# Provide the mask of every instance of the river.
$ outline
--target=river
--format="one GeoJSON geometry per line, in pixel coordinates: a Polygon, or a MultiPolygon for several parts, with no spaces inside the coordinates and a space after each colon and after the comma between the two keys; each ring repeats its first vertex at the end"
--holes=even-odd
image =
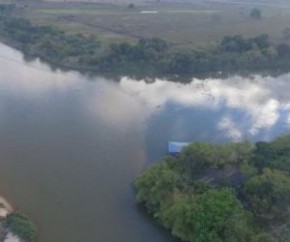
{"type": "Polygon", "coordinates": [[[88,77],[72,71],[66,72],[55,70],[37,60],[29,62],[24,60],[21,53],[4,45],[0,46],[0,192],[13,204],[30,215],[39,228],[38,242],[172,242],[173,238],[138,210],[135,203],[131,184],[134,178],[166,153],[167,141],[184,141],[225,142],[248,140],[267,140],[290,131],[290,74],[275,77],[255,75],[250,78],[235,76],[225,79],[212,79],[200,80],[192,78],[192,82],[185,84],[159,79],[152,81],[136,81],[124,76],[115,80],[101,77],[88,77]]]}

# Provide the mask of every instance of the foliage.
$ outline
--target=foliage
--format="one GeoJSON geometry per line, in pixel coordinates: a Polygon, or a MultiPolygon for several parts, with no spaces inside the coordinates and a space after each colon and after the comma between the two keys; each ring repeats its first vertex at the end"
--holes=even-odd
{"type": "Polygon", "coordinates": [[[173,170],[169,166],[166,162],[162,162],[162,163],[156,166],[151,167],[148,171],[135,182],[135,186],[138,191],[136,195],[137,199],[137,202],[146,204],[147,209],[151,212],[155,212],[161,207],[161,202],[167,198],[174,190],[178,185],[180,178],[178,174],[173,170]]]}
{"type": "Polygon", "coordinates": [[[281,64],[281,62],[286,63],[290,56],[290,47],[286,44],[275,46],[270,43],[269,38],[265,33],[257,37],[245,39],[241,36],[225,36],[219,45],[212,49],[198,50],[183,52],[172,52],[168,43],[160,39],[150,39],[140,40],[136,45],[127,43],[113,44],[104,56],[94,62],[102,69],[141,70],[150,70],[154,72],[169,73],[175,74],[177,73],[186,74],[202,72],[226,70],[234,70],[254,68],[260,68],[273,66],[281,64]]]}
{"type": "Polygon", "coordinates": [[[203,194],[197,201],[198,205],[194,218],[195,224],[193,234],[189,241],[195,242],[216,241],[226,241],[230,242],[241,241],[248,241],[253,234],[250,216],[243,207],[239,200],[238,201],[233,191],[227,188],[224,188],[220,190],[210,190],[203,194]]]}
{"type": "Polygon", "coordinates": [[[170,205],[166,204],[160,211],[157,216],[166,227],[172,228],[172,233],[185,241],[197,242],[208,241],[227,241],[231,242],[238,241],[246,241],[253,235],[250,227],[251,223],[251,216],[243,208],[242,204],[237,200],[233,191],[226,188],[227,189],[216,190],[210,189],[200,196],[194,197],[175,192],[173,201],[170,205]]]}
{"type": "Polygon", "coordinates": [[[129,9],[134,9],[135,7],[136,6],[132,3],[131,2],[128,6],[129,9]]]}
{"type": "Polygon", "coordinates": [[[250,14],[250,18],[254,19],[255,20],[260,20],[262,16],[262,13],[260,9],[255,8],[251,10],[250,14]]]}
{"type": "MultiPolygon", "coordinates": [[[[114,43],[105,48],[101,48],[101,42],[94,36],[89,36],[81,34],[68,34],[56,28],[49,26],[36,26],[27,20],[14,17],[11,13],[15,7],[14,5],[0,5],[0,36],[27,55],[34,57],[39,57],[53,64],[73,68],[96,71],[114,71],[123,74],[140,74],[144,73],[161,74],[190,74],[210,72],[262,69],[289,66],[290,58],[290,46],[286,43],[278,43],[277,45],[270,42],[268,35],[264,34],[250,38],[245,38],[239,35],[233,36],[226,36],[215,46],[211,48],[188,50],[184,51],[177,49],[171,44],[159,38],[141,39],[134,43],[128,42],[114,43]]],[[[256,9],[254,13],[260,12],[256,9]]]]}
{"type": "Polygon", "coordinates": [[[145,205],[148,210],[162,225],[171,230],[173,234],[184,241],[195,242],[206,242],[210,241],[217,242],[261,242],[286,241],[290,232],[289,222],[290,214],[289,208],[290,198],[290,181],[288,164],[290,159],[290,135],[282,136],[271,142],[259,142],[255,144],[245,143],[238,143],[221,145],[193,143],[187,147],[176,157],[167,158],[155,165],[138,178],[134,183],[136,190],[137,202],[145,205]],[[221,183],[220,178],[226,179],[228,182],[221,183]]]}
{"type": "Polygon", "coordinates": [[[4,223],[4,227],[8,229],[14,234],[18,236],[25,241],[32,241],[36,237],[37,231],[36,227],[27,215],[26,215],[22,213],[16,212],[10,214],[5,218],[4,223]]]}
{"type": "Polygon", "coordinates": [[[251,203],[251,205],[259,216],[275,217],[279,217],[281,218],[287,209],[290,201],[290,178],[286,173],[281,171],[275,170],[266,169],[263,174],[252,177],[245,185],[245,191],[251,203]]]}
{"type": "Polygon", "coordinates": [[[178,191],[174,191],[174,193],[171,199],[164,203],[162,205],[155,217],[159,219],[163,225],[171,230],[172,234],[180,238],[185,241],[189,241],[194,234],[195,221],[194,219],[196,211],[196,207],[197,205],[194,196],[189,196],[178,191]]]}
{"type": "Polygon", "coordinates": [[[182,171],[190,177],[199,174],[207,168],[212,167],[216,168],[225,166],[230,164],[232,165],[236,164],[241,163],[249,159],[253,146],[248,143],[242,143],[223,145],[218,145],[198,143],[192,143],[190,146],[186,147],[180,155],[178,164],[182,167],[182,171]]]}
{"type": "Polygon", "coordinates": [[[266,167],[274,168],[287,171],[290,172],[290,136],[286,135],[287,136],[282,136],[272,142],[269,143],[265,142],[257,142],[254,154],[253,162],[256,167],[261,170],[266,167]]]}
{"type": "Polygon", "coordinates": [[[67,35],[62,31],[52,27],[40,27],[34,26],[27,20],[16,18],[5,17],[2,22],[2,35],[9,39],[13,40],[24,53],[28,55],[40,57],[55,63],[67,62],[69,63],[71,59],[76,59],[78,60],[88,55],[94,55],[100,46],[100,43],[95,36],[85,36],[81,34],[71,35],[67,35]]]}

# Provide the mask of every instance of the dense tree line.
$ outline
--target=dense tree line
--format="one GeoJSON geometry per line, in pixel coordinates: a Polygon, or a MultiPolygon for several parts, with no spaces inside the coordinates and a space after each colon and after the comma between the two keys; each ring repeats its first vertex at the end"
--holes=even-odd
{"type": "Polygon", "coordinates": [[[253,38],[244,38],[241,36],[225,36],[222,41],[213,48],[182,51],[180,50],[175,50],[173,46],[160,38],[142,39],[134,43],[118,43],[112,44],[108,47],[101,48],[101,43],[96,36],[89,36],[82,34],[68,34],[56,28],[47,26],[46,27],[33,25],[28,20],[16,18],[12,13],[15,7],[12,5],[0,5],[0,37],[10,44],[21,50],[27,55],[35,57],[40,57],[52,63],[75,68],[99,71],[104,71],[117,72],[121,74],[148,73],[161,74],[193,74],[209,72],[267,69],[281,67],[288,67],[290,63],[290,46],[286,44],[275,45],[270,42],[268,36],[264,34],[253,38]]]}
{"type": "MultiPolygon", "coordinates": [[[[0,15],[0,35],[10,44],[24,52],[24,54],[34,57],[40,57],[53,63],[68,65],[73,65],[76,67],[80,59],[88,55],[94,55],[99,49],[100,43],[95,36],[87,36],[80,34],[69,35],[62,31],[56,28],[45,26],[33,26],[30,21],[23,19],[7,16],[0,15]]],[[[0,12],[1,14],[1,7],[0,12]]]]}
{"type": "Polygon", "coordinates": [[[134,183],[136,194],[137,202],[144,205],[152,216],[175,235],[184,241],[195,242],[263,242],[288,241],[290,233],[290,213],[289,209],[290,197],[290,135],[286,135],[271,142],[243,143],[221,145],[194,143],[187,147],[177,157],[167,157],[143,173],[134,183]]]}
{"type": "Polygon", "coordinates": [[[270,43],[268,36],[264,34],[253,38],[244,38],[240,36],[226,36],[214,49],[195,50],[184,52],[174,52],[169,44],[163,40],[158,38],[140,40],[135,44],[124,43],[116,44],[112,44],[105,52],[102,56],[96,55],[88,55],[80,60],[80,64],[101,70],[114,70],[128,72],[140,72],[144,71],[148,72],[168,74],[189,74],[206,72],[229,71],[265,69],[271,68],[288,66],[290,62],[290,46],[286,44],[282,44],[275,46],[270,43]]]}

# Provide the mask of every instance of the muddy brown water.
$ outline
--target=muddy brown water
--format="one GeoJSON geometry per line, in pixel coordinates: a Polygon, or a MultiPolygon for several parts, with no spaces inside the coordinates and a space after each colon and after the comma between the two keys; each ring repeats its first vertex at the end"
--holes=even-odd
{"type": "Polygon", "coordinates": [[[225,142],[247,140],[267,140],[290,131],[290,73],[275,78],[256,76],[248,79],[236,76],[226,79],[213,79],[199,80],[193,78],[191,83],[183,84],[158,79],[153,82],[137,81],[123,76],[117,81],[100,77],[89,78],[75,72],[64,72],[51,69],[46,65],[38,61],[26,62],[20,53],[4,45],[0,46],[0,192],[15,206],[28,213],[36,223],[39,229],[38,242],[169,242],[174,240],[169,234],[154,223],[136,207],[132,187],[132,180],[166,153],[166,147],[169,140],[184,141],[225,142]]]}

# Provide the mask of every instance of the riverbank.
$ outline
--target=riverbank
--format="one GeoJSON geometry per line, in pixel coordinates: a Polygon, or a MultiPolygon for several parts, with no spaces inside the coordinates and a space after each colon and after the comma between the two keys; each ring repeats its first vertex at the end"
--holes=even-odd
{"type": "Polygon", "coordinates": [[[55,67],[78,70],[78,71],[92,73],[113,73],[132,76],[137,75],[154,75],[158,76],[167,75],[199,75],[203,73],[237,72],[242,71],[257,72],[258,70],[275,69],[290,69],[290,46],[285,43],[273,44],[270,40],[268,35],[264,34],[251,38],[247,38],[240,36],[225,36],[220,43],[210,47],[184,50],[174,50],[171,44],[159,38],[140,39],[135,43],[124,42],[122,43],[113,43],[107,47],[104,47],[102,42],[95,35],[71,34],[51,26],[38,26],[33,24],[28,20],[15,17],[11,12],[16,11],[14,6],[6,7],[1,7],[0,15],[2,22],[0,25],[0,38],[8,45],[16,48],[21,51],[29,58],[40,58],[55,67]]]}
{"type": "Polygon", "coordinates": [[[5,217],[9,214],[13,212],[14,210],[13,206],[2,196],[0,196],[0,217],[4,218],[5,217]]]}

